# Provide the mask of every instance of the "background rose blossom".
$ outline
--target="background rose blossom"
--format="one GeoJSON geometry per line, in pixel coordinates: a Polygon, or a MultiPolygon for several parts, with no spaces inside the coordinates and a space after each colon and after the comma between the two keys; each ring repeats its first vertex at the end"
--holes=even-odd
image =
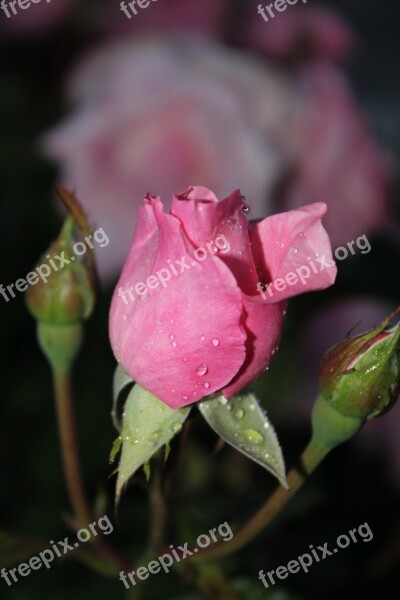
{"type": "Polygon", "coordinates": [[[8,9],[11,15],[8,19],[2,10],[0,16],[0,31],[3,30],[6,34],[18,36],[27,35],[39,35],[60,24],[67,16],[71,12],[73,7],[77,4],[77,0],[51,0],[48,2],[45,0],[39,0],[41,2],[33,3],[26,9],[20,9],[17,4],[16,9],[18,14],[14,15],[11,8],[8,9]]]}
{"type": "Polygon", "coordinates": [[[188,29],[201,31],[209,33],[217,33],[225,12],[229,6],[229,0],[163,0],[151,1],[148,7],[142,10],[138,9],[138,14],[129,19],[120,10],[119,4],[112,0],[103,0],[103,4],[98,22],[103,29],[114,32],[124,30],[129,31],[136,30],[159,31],[188,29]]]}
{"type": "Polygon", "coordinates": [[[349,25],[334,12],[322,7],[304,6],[296,5],[287,10],[283,18],[276,18],[266,23],[263,18],[254,11],[251,15],[245,29],[245,35],[249,45],[267,53],[271,57],[282,60],[298,58],[340,60],[347,58],[355,48],[356,42],[356,37],[349,25]]]}
{"type": "Polygon", "coordinates": [[[111,241],[107,253],[98,253],[100,267],[104,275],[117,274],[128,251],[136,205],[146,193],[155,191],[168,200],[176,190],[184,190],[190,182],[207,186],[221,196],[238,187],[245,191],[254,217],[264,217],[268,210],[268,199],[283,167],[283,158],[274,139],[286,135],[295,109],[289,83],[285,78],[248,57],[199,40],[154,38],[148,41],[125,41],[104,46],[81,64],[70,80],[70,95],[77,108],[72,116],[47,137],[45,145],[47,152],[61,162],[64,183],[74,188],[97,222],[105,228],[111,241]],[[270,138],[262,134],[266,130],[272,131],[270,138]]]}
{"type": "Polygon", "coordinates": [[[327,218],[326,227],[336,245],[348,242],[358,236],[376,231],[384,224],[390,211],[390,188],[391,170],[389,156],[384,153],[375,142],[364,118],[354,101],[346,79],[337,69],[325,63],[318,63],[300,70],[298,84],[303,100],[303,108],[300,119],[293,158],[293,173],[284,197],[283,205],[285,209],[295,207],[307,201],[326,201],[330,208],[327,218]]]}

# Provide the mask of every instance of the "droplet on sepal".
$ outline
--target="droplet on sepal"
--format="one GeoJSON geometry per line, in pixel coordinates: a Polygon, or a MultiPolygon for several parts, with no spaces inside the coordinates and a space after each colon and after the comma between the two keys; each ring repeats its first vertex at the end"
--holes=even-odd
{"type": "Polygon", "coordinates": [[[258,445],[262,444],[264,442],[264,438],[261,433],[253,429],[248,429],[243,432],[246,438],[252,443],[258,445]]]}
{"type": "Polygon", "coordinates": [[[241,420],[244,416],[244,410],[242,408],[238,408],[234,411],[234,415],[236,419],[241,420]]]}

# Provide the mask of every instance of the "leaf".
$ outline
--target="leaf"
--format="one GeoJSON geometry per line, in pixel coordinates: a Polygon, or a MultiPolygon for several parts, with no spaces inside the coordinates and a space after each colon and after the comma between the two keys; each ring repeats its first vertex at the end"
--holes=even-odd
{"type": "Polygon", "coordinates": [[[258,401],[252,393],[248,392],[232,397],[229,401],[222,396],[212,398],[199,403],[199,408],[203,416],[214,431],[229,444],[249,458],[262,466],[276,477],[284,487],[288,488],[286,480],[285,467],[282,452],[275,432],[271,424],[259,405],[258,401]]]}
{"type": "Polygon", "coordinates": [[[136,472],[138,468],[147,463],[153,454],[159,450],[162,446],[167,445],[174,436],[181,431],[183,424],[190,412],[190,406],[174,410],[162,402],[155,396],[136,384],[130,392],[126,402],[123,415],[122,438],[122,449],[118,472],[116,495],[116,502],[118,503],[122,490],[131,476],[136,472]]]}
{"type": "Polygon", "coordinates": [[[114,440],[112,447],[109,458],[109,463],[113,463],[120,450],[122,446],[122,438],[123,437],[119,436],[114,440]]]}
{"type": "Polygon", "coordinates": [[[127,386],[134,384],[133,380],[123,369],[119,364],[114,372],[113,387],[113,406],[111,414],[112,419],[115,427],[120,433],[122,428],[121,421],[120,410],[119,404],[121,400],[121,396],[123,391],[127,391],[127,386]]]}

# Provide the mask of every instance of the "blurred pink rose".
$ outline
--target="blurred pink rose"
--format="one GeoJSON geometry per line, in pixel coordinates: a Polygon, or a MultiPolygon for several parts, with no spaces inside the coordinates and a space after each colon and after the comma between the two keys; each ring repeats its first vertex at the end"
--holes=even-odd
{"type": "Polygon", "coordinates": [[[8,19],[3,11],[1,14],[1,23],[0,28],[9,34],[18,35],[22,35],[31,34],[29,35],[43,34],[43,32],[56,26],[70,13],[73,6],[77,0],[41,0],[38,2],[32,3],[27,9],[21,9],[17,4],[16,8],[17,12],[16,16],[9,7],[8,10],[11,15],[8,19]]]}
{"type": "Polygon", "coordinates": [[[250,46],[266,52],[269,56],[281,60],[285,60],[298,58],[340,60],[347,58],[355,47],[356,43],[356,37],[350,28],[340,17],[330,10],[318,7],[304,6],[297,5],[289,8],[283,16],[279,15],[267,22],[255,11],[251,12],[251,17],[245,31],[246,38],[250,46]]]}
{"type": "Polygon", "coordinates": [[[100,272],[107,277],[117,274],[128,250],[134,211],[140,198],[156,188],[168,200],[177,189],[185,189],[189,183],[206,185],[221,198],[234,188],[244,189],[255,218],[266,215],[273,200],[279,200],[279,211],[309,203],[324,201],[330,206],[326,226],[335,246],[348,242],[360,235],[372,233],[382,225],[390,211],[388,197],[390,175],[387,158],[374,141],[341,73],[329,64],[319,63],[295,72],[291,78],[249,55],[192,36],[128,40],[106,44],[81,63],[69,82],[70,95],[76,107],[72,116],[48,135],[45,145],[47,153],[61,163],[63,183],[76,191],[95,220],[107,230],[110,240],[107,252],[98,253],[100,272]]]}
{"type": "Polygon", "coordinates": [[[111,31],[127,30],[131,31],[145,30],[158,31],[163,33],[176,30],[193,29],[209,33],[217,32],[222,22],[229,0],[163,0],[151,1],[146,9],[137,8],[138,14],[129,18],[120,10],[120,2],[116,0],[107,0],[101,8],[98,20],[101,28],[111,31]]]}
{"type": "Polygon", "coordinates": [[[350,241],[359,235],[371,233],[379,229],[386,221],[390,212],[390,160],[375,142],[363,116],[355,104],[344,76],[336,69],[326,64],[319,63],[300,71],[298,83],[303,102],[300,120],[290,147],[293,159],[293,175],[284,196],[283,209],[293,208],[306,202],[321,201],[328,203],[329,209],[326,226],[335,246],[350,241]]]}
{"type": "Polygon", "coordinates": [[[102,275],[112,276],[120,270],[131,239],[135,211],[140,199],[147,193],[157,189],[165,199],[171,198],[175,190],[185,189],[190,182],[206,185],[222,198],[231,189],[241,187],[245,192],[254,217],[260,217],[268,213],[268,202],[273,188],[283,167],[284,160],[276,145],[275,137],[289,135],[295,100],[290,93],[290,85],[286,78],[270,70],[249,57],[200,40],[155,38],[145,41],[124,41],[106,45],[82,62],[70,80],[69,90],[76,107],[74,115],[46,137],[45,146],[47,153],[61,162],[63,183],[75,190],[97,223],[105,228],[110,239],[108,250],[97,253],[102,275]],[[270,130],[270,137],[262,134],[270,130]]]}
{"type": "Polygon", "coordinates": [[[320,221],[326,211],[325,204],[313,204],[291,212],[274,215],[261,221],[248,223],[244,213],[243,198],[238,190],[220,202],[207,188],[195,187],[173,199],[171,214],[166,214],[159,198],[147,197],[139,211],[135,236],[113,298],[110,313],[110,339],[115,356],[128,374],[144,388],[173,408],[184,406],[220,390],[229,398],[262,373],[268,365],[276,349],[286,310],[286,298],[311,290],[327,288],[334,282],[337,269],[333,267],[301,284],[293,281],[279,295],[263,300],[259,292],[260,280],[267,284],[308,263],[308,256],[322,256],[331,263],[332,257],[329,239],[320,221]]]}

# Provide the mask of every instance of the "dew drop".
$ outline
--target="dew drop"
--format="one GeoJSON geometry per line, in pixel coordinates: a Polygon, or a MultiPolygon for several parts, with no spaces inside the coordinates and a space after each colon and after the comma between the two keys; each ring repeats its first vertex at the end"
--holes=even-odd
{"type": "Polygon", "coordinates": [[[177,347],[177,342],[173,341],[172,344],[172,345],[174,348],[177,347]]]}
{"type": "Polygon", "coordinates": [[[252,412],[254,412],[256,407],[255,406],[254,404],[250,404],[249,406],[249,410],[252,412]]]}
{"type": "Polygon", "coordinates": [[[243,201],[242,208],[242,212],[245,214],[249,214],[251,211],[251,209],[249,205],[244,202],[243,201]]]}
{"type": "Polygon", "coordinates": [[[256,445],[260,445],[264,442],[264,438],[261,433],[253,429],[248,429],[243,432],[248,441],[256,445]]]}
{"type": "Polygon", "coordinates": [[[220,343],[219,339],[217,338],[213,338],[211,342],[214,347],[218,347],[220,343]]]}
{"type": "Polygon", "coordinates": [[[244,416],[244,410],[241,408],[237,408],[234,413],[235,418],[239,420],[241,420],[244,416]]]}
{"type": "Polygon", "coordinates": [[[177,422],[172,425],[172,429],[173,433],[177,433],[181,431],[182,429],[182,424],[178,422],[177,422]]]}
{"type": "Polygon", "coordinates": [[[174,334],[170,334],[169,337],[172,341],[175,337],[175,335],[174,334]]]}
{"type": "Polygon", "coordinates": [[[182,395],[182,399],[185,401],[188,400],[188,396],[186,395],[182,395]]]}
{"type": "Polygon", "coordinates": [[[204,363],[203,363],[199,365],[196,370],[196,374],[199,376],[204,376],[208,371],[208,366],[204,363]]]}
{"type": "Polygon", "coordinates": [[[209,389],[210,387],[210,383],[206,382],[203,384],[203,386],[205,389],[209,389]]]}
{"type": "Polygon", "coordinates": [[[206,338],[204,337],[206,336],[202,335],[200,337],[200,341],[204,342],[206,338]]]}
{"type": "Polygon", "coordinates": [[[269,422],[265,422],[263,426],[265,430],[266,429],[269,429],[270,427],[270,426],[269,422]]]}
{"type": "Polygon", "coordinates": [[[226,405],[228,401],[224,396],[222,396],[219,398],[219,402],[223,405],[226,405]]]}

